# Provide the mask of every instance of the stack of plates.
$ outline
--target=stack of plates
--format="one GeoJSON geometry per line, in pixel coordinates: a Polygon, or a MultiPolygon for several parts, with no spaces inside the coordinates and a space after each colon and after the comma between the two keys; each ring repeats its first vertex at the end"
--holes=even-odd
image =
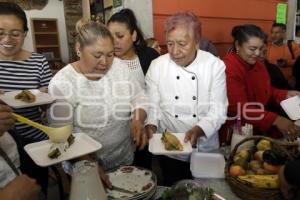
{"type": "Polygon", "coordinates": [[[108,199],[113,200],[111,199],[128,200],[146,200],[150,199],[155,194],[157,186],[157,182],[155,174],[151,171],[143,168],[132,166],[123,166],[121,167],[109,172],[108,175],[112,185],[129,191],[134,192],[134,194],[119,191],[119,190],[107,190],[108,199]]]}

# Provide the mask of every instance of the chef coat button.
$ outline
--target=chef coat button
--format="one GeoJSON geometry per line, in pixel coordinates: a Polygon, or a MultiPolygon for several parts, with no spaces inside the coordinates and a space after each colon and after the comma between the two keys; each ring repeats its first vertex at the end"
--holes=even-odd
{"type": "Polygon", "coordinates": [[[175,115],[175,118],[178,118],[178,115],[175,115]]]}
{"type": "Polygon", "coordinates": [[[193,96],[192,99],[195,100],[197,99],[196,96],[193,96]]]}
{"type": "Polygon", "coordinates": [[[193,114],[193,117],[196,118],[196,114],[193,114]]]}
{"type": "Polygon", "coordinates": [[[178,99],[180,98],[177,96],[175,96],[176,101],[178,99]]]}
{"type": "Polygon", "coordinates": [[[178,79],[180,79],[180,76],[175,77],[178,79]]]}
{"type": "Polygon", "coordinates": [[[192,76],[192,80],[195,80],[195,76],[192,76]]]}

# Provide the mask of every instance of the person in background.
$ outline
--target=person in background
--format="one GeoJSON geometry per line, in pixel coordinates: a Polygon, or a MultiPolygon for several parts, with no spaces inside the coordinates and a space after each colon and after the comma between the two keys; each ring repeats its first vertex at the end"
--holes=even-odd
{"type": "MultiPolygon", "coordinates": [[[[193,145],[197,145],[198,151],[207,152],[213,151],[219,148],[218,130],[226,120],[227,100],[226,89],[225,66],[223,62],[218,58],[207,52],[199,50],[199,46],[201,27],[197,16],[190,12],[181,12],[169,17],[165,23],[166,42],[168,54],[163,55],[153,61],[146,76],[146,92],[150,103],[147,121],[146,129],[149,139],[157,132],[161,133],[167,130],[173,133],[185,133],[185,142],[190,141],[193,145]]],[[[164,185],[170,186],[179,180],[192,178],[190,170],[190,156],[159,156],[159,160],[164,178],[164,185]]]]}
{"type": "Polygon", "coordinates": [[[208,39],[204,37],[201,37],[199,45],[199,49],[205,51],[209,52],[214,55],[218,57],[218,55],[219,57],[218,52],[216,48],[212,42],[208,39]]]}
{"type": "Polygon", "coordinates": [[[295,85],[295,79],[293,76],[292,71],[293,65],[297,58],[300,54],[300,49],[298,45],[293,41],[290,41],[290,44],[286,39],[286,24],[275,23],[272,25],[271,34],[271,41],[268,46],[267,55],[267,60],[272,64],[276,65],[282,72],[285,78],[289,83],[289,84],[293,89],[295,85]]]}
{"type": "Polygon", "coordinates": [[[292,200],[293,199],[299,199],[300,195],[300,179],[299,172],[300,164],[300,160],[299,158],[295,158],[295,159],[287,161],[285,165],[282,167],[281,168],[279,172],[279,182],[281,193],[282,194],[284,199],[292,200]]]}
{"type": "MultiPolygon", "coordinates": [[[[45,92],[52,75],[47,60],[43,55],[22,49],[25,37],[28,30],[26,14],[17,4],[6,2],[0,2],[0,90],[3,92],[8,92],[20,90],[38,89],[45,92]]],[[[30,143],[36,142],[47,139],[47,137],[43,132],[28,125],[17,122],[12,132],[11,130],[12,135],[17,143],[20,156],[20,160],[21,164],[20,168],[22,172],[35,179],[42,187],[44,193],[46,194],[48,183],[48,168],[40,167],[35,164],[24,150],[24,146],[30,143]]],[[[26,108],[14,109],[15,112],[39,123],[42,123],[42,112],[40,106],[26,108]]]]}
{"type": "Polygon", "coordinates": [[[76,49],[79,60],[66,66],[62,69],[54,76],[49,85],[49,93],[58,99],[56,103],[52,104],[48,112],[50,126],[57,126],[72,122],[74,133],[85,133],[103,145],[102,147],[94,156],[88,155],[80,159],[96,160],[99,164],[99,168],[100,176],[106,185],[110,187],[110,183],[107,176],[104,171],[113,169],[122,165],[132,165],[134,154],[134,148],[143,149],[147,142],[147,138],[144,129],[144,121],[146,117],[146,100],[144,91],[134,79],[129,70],[126,64],[114,56],[114,52],[113,37],[107,28],[102,24],[98,22],[80,20],[76,25],[77,36],[76,49]]]}
{"type": "MultiPolygon", "coordinates": [[[[108,21],[107,26],[114,38],[114,52],[116,57],[120,58],[123,63],[126,63],[132,77],[139,83],[141,88],[145,89],[145,79],[144,77],[147,71],[152,60],[153,60],[159,56],[158,52],[151,48],[147,46],[146,42],[140,29],[138,26],[136,18],[132,10],[128,9],[122,9],[122,10],[112,15],[108,21]]],[[[135,152],[135,157],[134,164],[138,166],[144,167],[149,169],[151,168],[152,156],[148,151],[147,146],[145,149],[135,152]]]]}
{"type": "Polygon", "coordinates": [[[297,25],[296,27],[295,34],[295,41],[299,46],[300,44],[300,26],[297,25]]]}
{"type": "Polygon", "coordinates": [[[154,38],[150,38],[146,39],[147,46],[152,48],[156,50],[160,55],[161,53],[161,48],[158,41],[154,38]]]}
{"type": "Polygon", "coordinates": [[[280,102],[285,99],[296,95],[300,95],[298,91],[279,90],[271,86],[271,84],[269,76],[265,66],[261,59],[261,55],[264,48],[264,44],[265,34],[257,25],[247,24],[236,26],[232,29],[232,36],[234,40],[234,50],[225,56],[223,60],[226,66],[227,91],[229,103],[228,112],[228,119],[223,127],[220,135],[222,144],[227,142],[229,128],[240,119],[242,123],[248,123],[253,125],[257,134],[267,134],[268,136],[277,138],[283,135],[287,137],[293,137],[300,131],[300,127],[296,126],[292,121],[278,114],[265,109],[265,106],[271,104],[279,106],[280,102]]]}
{"type": "Polygon", "coordinates": [[[285,78],[280,69],[275,65],[271,63],[267,60],[267,44],[268,46],[267,39],[267,35],[265,35],[264,44],[263,48],[261,52],[261,58],[265,65],[269,74],[270,79],[272,87],[279,89],[291,89],[291,88],[288,82],[285,78]]]}
{"type": "MultiPolygon", "coordinates": [[[[36,180],[30,178],[26,175],[21,175],[17,176],[14,171],[3,157],[2,153],[0,155],[0,199],[7,200],[38,200],[40,190],[40,186],[37,185],[36,180]]],[[[13,110],[2,102],[0,100],[0,147],[1,151],[6,155],[17,171],[20,164],[19,157],[16,144],[12,137],[7,131],[14,125],[15,121],[11,113],[13,110]]]]}

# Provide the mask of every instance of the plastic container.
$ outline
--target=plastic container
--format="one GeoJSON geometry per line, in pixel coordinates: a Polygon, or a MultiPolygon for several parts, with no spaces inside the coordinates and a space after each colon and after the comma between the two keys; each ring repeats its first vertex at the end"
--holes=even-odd
{"type": "Polygon", "coordinates": [[[296,120],[300,119],[300,98],[299,96],[295,96],[293,97],[292,97],[282,101],[281,102],[280,104],[283,109],[286,113],[290,119],[295,120],[296,120]]]}
{"type": "Polygon", "coordinates": [[[225,176],[224,172],[225,164],[225,160],[223,155],[219,153],[211,153],[193,152],[191,156],[190,170],[194,178],[224,178],[225,176]]]}

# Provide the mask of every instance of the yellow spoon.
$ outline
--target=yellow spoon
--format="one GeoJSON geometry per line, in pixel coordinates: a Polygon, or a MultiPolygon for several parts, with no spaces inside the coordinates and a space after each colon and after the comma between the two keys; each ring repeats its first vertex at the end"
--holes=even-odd
{"type": "Polygon", "coordinates": [[[62,127],[56,128],[54,128],[42,125],[29,119],[15,113],[12,113],[12,114],[17,120],[21,122],[29,125],[41,130],[48,135],[49,139],[53,142],[55,143],[66,142],[69,136],[71,135],[72,131],[72,127],[71,125],[67,125],[62,127]]]}

